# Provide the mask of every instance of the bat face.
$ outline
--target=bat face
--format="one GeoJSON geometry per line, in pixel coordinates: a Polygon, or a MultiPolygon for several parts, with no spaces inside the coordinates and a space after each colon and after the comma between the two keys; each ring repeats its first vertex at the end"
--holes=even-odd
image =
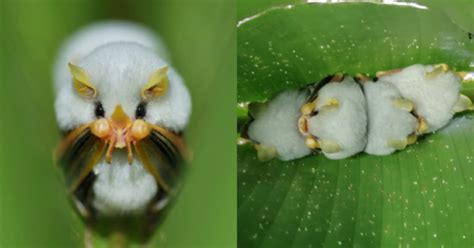
{"type": "MultiPolygon", "coordinates": [[[[63,130],[70,130],[91,122],[100,117],[110,118],[116,107],[121,105],[125,113],[132,119],[139,117],[153,124],[162,126],[175,132],[183,130],[187,124],[191,111],[191,99],[184,83],[178,73],[149,49],[137,44],[116,42],[100,46],[87,56],[78,61],[71,61],[71,77],[66,79],[64,84],[59,90],[55,106],[59,127],[63,130]]],[[[67,69],[67,65],[63,66],[67,69]]]]}
{"type": "MultiPolygon", "coordinates": [[[[180,77],[151,51],[144,47],[133,43],[111,43],[98,48],[76,64],[70,63],[71,82],[60,90],[56,103],[56,110],[60,127],[68,132],[58,147],[57,158],[63,170],[68,189],[73,193],[82,192],[86,184],[93,184],[94,180],[90,181],[91,175],[100,178],[110,177],[113,169],[94,169],[99,163],[118,167],[122,160],[115,160],[115,155],[120,157],[125,153],[129,165],[137,166],[153,177],[159,189],[157,194],[173,195],[176,187],[185,148],[184,142],[180,134],[188,120],[190,112],[190,97],[180,77]]],[[[132,191],[127,195],[119,195],[115,198],[125,198],[122,204],[127,204],[126,198],[141,193],[132,191]]],[[[123,175],[124,185],[135,185],[135,182],[126,182],[134,179],[128,175],[123,175]]],[[[82,205],[92,205],[85,202],[89,197],[84,197],[82,205]]],[[[101,190],[94,188],[96,197],[101,190]]],[[[110,192],[121,192],[111,187],[110,192]]]]}

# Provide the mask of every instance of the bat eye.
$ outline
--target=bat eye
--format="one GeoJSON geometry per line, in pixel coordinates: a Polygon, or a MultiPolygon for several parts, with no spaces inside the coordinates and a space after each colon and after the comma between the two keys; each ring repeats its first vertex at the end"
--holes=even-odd
{"type": "Polygon", "coordinates": [[[105,116],[105,112],[103,107],[101,103],[102,102],[96,102],[95,111],[95,116],[98,118],[103,118],[105,116]]]}
{"type": "Polygon", "coordinates": [[[142,102],[137,106],[137,107],[135,115],[136,119],[141,119],[145,117],[146,115],[146,103],[142,102]]]}

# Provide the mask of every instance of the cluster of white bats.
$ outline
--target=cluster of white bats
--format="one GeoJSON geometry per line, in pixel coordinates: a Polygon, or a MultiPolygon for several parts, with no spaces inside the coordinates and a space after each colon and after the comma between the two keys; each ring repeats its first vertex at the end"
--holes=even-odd
{"type": "Polygon", "coordinates": [[[330,76],[318,83],[298,90],[285,91],[265,103],[253,103],[249,105],[250,122],[244,135],[254,142],[260,160],[268,160],[274,157],[284,160],[292,160],[306,156],[319,149],[329,159],[343,159],[361,152],[376,155],[387,155],[415,143],[420,135],[436,131],[446,125],[456,113],[474,109],[470,99],[460,93],[462,78],[460,74],[450,70],[447,64],[431,65],[416,64],[402,69],[378,72],[376,80],[360,74],[350,78],[341,73],[330,76]]]}

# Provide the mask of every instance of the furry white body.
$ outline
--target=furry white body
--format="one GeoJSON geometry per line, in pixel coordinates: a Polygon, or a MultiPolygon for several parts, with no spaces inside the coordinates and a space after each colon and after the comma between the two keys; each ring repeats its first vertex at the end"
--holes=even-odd
{"type": "Polygon", "coordinates": [[[55,84],[55,88],[58,89],[63,85],[66,79],[70,78],[70,73],[67,67],[68,63],[76,63],[87,55],[96,48],[107,43],[119,41],[128,42],[134,42],[154,50],[162,59],[167,60],[168,54],[165,47],[157,36],[150,30],[143,26],[128,22],[120,21],[109,21],[105,22],[99,22],[85,27],[77,31],[66,40],[60,50],[56,59],[53,73],[55,84]]]}
{"type": "Polygon", "coordinates": [[[281,160],[290,160],[302,157],[308,155],[311,151],[304,143],[304,137],[299,133],[297,124],[299,116],[301,115],[300,108],[304,102],[308,94],[306,91],[291,90],[283,92],[268,102],[266,110],[259,113],[258,114],[248,128],[248,134],[251,139],[267,146],[272,146],[276,148],[278,155],[281,160]]]}
{"type": "Polygon", "coordinates": [[[371,81],[367,81],[362,84],[367,102],[368,126],[368,136],[367,145],[365,149],[366,153],[377,155],[386,155],[395,151],[396,149],[388,145],[388,140],[405,140],[409,135],[414,133],[418,125],[416,117],[409,112],[405,110],[395,107],[394,101],[401,98],[401,95],[397,88],[388,82],[380,81],[375,83],[371,81]]]}
{"type": "Polygon", "coordinates": [[[323,86],[317,93],[317,99],[306,103],[302,102],[305,97],[298,96],[297,91],[292,90],[284,92],[268,102],[268,108],[260,114],[250,125],[248,134],[251,139],[267,146],[274,146],[281,160],[290,160],[307,155],[311,152],[303,144],[314,149],[321,149],[324,155],[331,159],[343,159],[364,151],[369,154],[380,155],[386,155],[415,142],[418,135],[440,129],[450,121],[455,113],[474,108],[470,99],[460,94],[461,78],[454,72],[449,70],[447,65],[443,64],[433,66],[416,64],[403,69],[386,72],[382,72],[377,82],[367,81],[363,83],[364,93],[353,78],[347,77],[341,82],[330,82],[323,86]],[[298,128],[303,134],[310,133],[306,140],[294,131],[298,128]],[[295,128],[295,116],[302,114],[300,121],[295,128]],[[301,113],[297,110],[301,107],[301,113]]]}
{"type": "Polygon", "coordinates": [[[94,200],[92,204],[100,213],[104,213],[108,215],[116,215],[130,213],[139,213],[143,211],[157,192],[158,187],[153,176],[149,174],[136,159],[130,166],[127,160],[126,154],[120,151],[120,154],[114,154],[113,164],[109,164],[102,160],[94,169],[94,173],[98,176],[93,186],[94,200]]]}
{"type": "Polygon", "coordinates": [[[364,150],[367,141],[366,132],[367,121],[366,108],[366,103],[364,95],[358,84],[351,77],[347,77],[341,82],[332,82],[327,84],[320,89],[318,93],[318,103],[315,110],[320,111],[308,120],[308,127],[309,133],[318,138],[322,146],[324,146],[325,141],[335,142],[341,147],[341,151],[328,153],[324,151],[324,147],[322,147],[324,155],[331,159],[340,159],[349,157],[359,152],[364,150]],[[338,106],[328,107],[324,104],[334,99],[338,100],[338,106]]]}
{"type": "Polygon", "coordinates": [[[433,78],[427,78],[426,73],[432,72],[435,67],[431,65],[424,65],[416,64],[403,69],[399,72],[382,77],[378,80],[390,82],[398,88],[402,96],[415,103],[415,112],[420,116],[426,119],[428,126],[428,132],[436,131],[446,125],[451,119],[454,113],[453,109],[457,102],[460,96],[460,87],[461,81],[459,77],[450,71],[442,74],[433,78]]]}
{"type": "MultiPolygon", "coordinates": [[[[134,118],[136,109],[141,100],[140,93],[153,71],[169,65],[158,53],[165,54],[163,47],[151,32],[143,27],[134,24],[119,22],[109,22],[96,24],[83,29],[67,41],[58,57],[55,69],[55,85],[57,96],[55,105],[58,124],[62,130],[70,130],[91,122],[95,120],[95,101],[99,100],[102,104],[105,111],[105,117],[109,118],[117,105],[121,105],[128,116],[134,118]],[[98,92],[96,100],[86,99],[79,96],[74,90],[71,76],[67,68],[67,62],[72,62],[86,71],[98,92]]],[[[93,205],[101,215],[110,215],[139,212],[143,210],[157,192],[158,186],[152,176],[145,170],[140,162],[136,160],[129,166],[126,157],[126,150],[115,150],[111,165],[101,161],[94,169],[97,178],[93,188],[94,197],[93,205]]],[[[191,111],[191,98],[181,76],[170,66],[168,73],[169,83],[168,90],[164,96],[147,103],[147,114],[144,119],[148,122],[175,131],[182,131],[187,124],[191,111]]]]}

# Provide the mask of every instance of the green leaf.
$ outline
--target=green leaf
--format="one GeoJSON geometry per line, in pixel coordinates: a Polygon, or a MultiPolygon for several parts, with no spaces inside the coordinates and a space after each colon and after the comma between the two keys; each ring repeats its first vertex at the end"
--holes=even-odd
{"type": "Polygon", "coordinates": [[[469,39],[468,33],[453,23],[444,15],[436,11],[378,4],[354,3],[350,4],[299,4],[272,8],[240,23],[238,30],[238,101],[255,101],[264,100],[285,89],[298,87],[319,80],[326,75],[341,71],[353,74],[360,72],[373,74],[377,71],[404,67],[416,63],[434,64],[439,63],[447,63],[458,70],[468,70],[474,56],[474,40],[469,39]]]}
{"type": "MultiPolygon", "coordinates": [[[[362,154],[343,160],[329,160],[319,153],[300,159],[286,162],[275,159],[268,162],[258,162],[254,148],[248,144],[238,146],[238,240],[241,247],[418,247],[467,247],[474,243],[474,112],[455,117],[447,127],[435,133],[424,136],[414,145],[388,156],[375,156],[362,154]]],[[[374,75],[376,71],[404,67],[416,63],[432,64],[447,63],[458,70],[470,70],[474,59],[474,41],[468,39],[467,32],[454,23],[442,12],[406,7],[361,3],[347,4],[297,4],[292,7],[273,8],[240,23],[238,30],[238,98],[239,102],[263,101],[283,90],[300,87],[319,80],[326,75],[341,71],[353,74],[359,72],[374,75]]]]}
{"type": "Polygon", "coordinates": [[[456,24],[461,28],[474,34],[474,1],[470,0],[459,0],[449,1],[449,5],[445,0],[419,0],[415,1],[440,11],[446,14],[451,21],[456,24]]]}
{"type": "Polygon", "coordinates": [[[305,2],[302,0],[257,0],[259,1],[251,0],[239,0],[238,3],[238,11],[237,16],[239,20],[241,20],[251,16],[259,13],[260,12],[264,11],[273,6],[282,6],[290,4],[301,3],[305,2]]]}

